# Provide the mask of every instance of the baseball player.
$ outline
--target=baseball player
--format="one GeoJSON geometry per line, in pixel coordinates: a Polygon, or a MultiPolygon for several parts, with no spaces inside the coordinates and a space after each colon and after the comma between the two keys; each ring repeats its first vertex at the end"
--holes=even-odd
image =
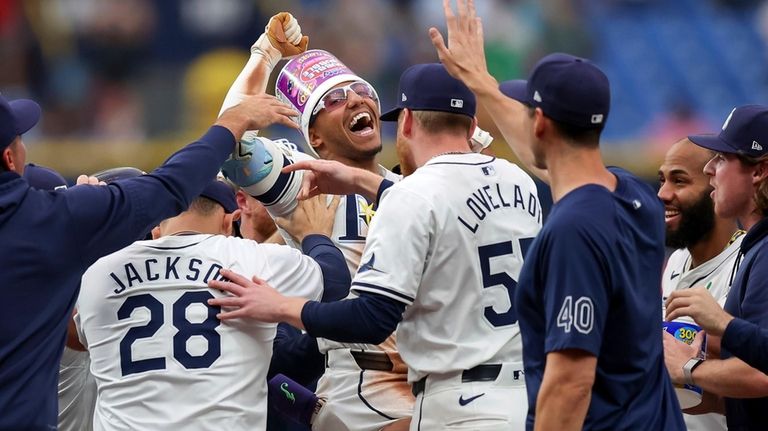
{"type": "Polygon", "coordinates": [[[381,201],[363,253],[363,261],[351,284],[356,298],[325,304],[285,297],[229,272],[224,273],[231,282],[211,281],[210,286],[240,292],[247,297],[249,317],[265,321],[285,321],[306,329],[309,334],[344,341],[379,342],[398,326],[398,347],[408,367],[408,379],[417,398],[410,430],[474,429],[479,430],[521,430],[525,428],[526,397],[521,365],[522,351],[512,297],[527,248],[541,227],[541,210],[534,181],[518,167],[506,161],[471,152],[468,141],[474,127],[475,99],[467,87],[450,76],[441,64],[420,64],[407,69],[401,77],[398,107],[380,117],[385,121],[398,121],[398,154],[402,168],[414,172],[396,185],[369,173],[328,161],[301,162],[285,170],[310,169],[302,196],[317,193],[314,189],[344,193],[354,190],[381,201]],[[237,284],[254,287],[243,292],[237,284]]]}
{"type": "MultiPolygon", "coordinates": [[[[93,420],[97,394],[96,381],[90,370],[90,356],[88,352],[79,340],[74,320],[78,310],[74,310],[73,318],[69,323],[67,339],[59,366],[58,398],[59,406],[58,427],[59,431],[87,431],[93,429],[93,420]]],[[[89,176],[83,175],[78,177],[77,185],[95,183],[105,185],[117,180],[136,177],[146,173],[136,168],[130,167],[118,167],[101,171],[89,176]]]]}
{"type": "MultiPolygon", "coordinates": [[[[318,50],[305,51],[307,41],[294,17],[281,12],[270,20],[264,32],[252,47],[250,59],[227,93],[222,111],[246,95],[264,93],[272,69],[281,58],[293,57],[279,73],[276,84],[278,97],[297,108],[300,113],[297,119],[310,153],[324,159],[338,160],[347,165],[364,169],[389,180],[398,181],[400,177],[379,165],[376,158],[381,149],[378,94],[370,84],[355,74],[330,53],[318,50]]],[[[327,402],[312,426],[316,430],[337,430],[374,431],[410,417],[413,410],[413,396],[407,383],[406,368],[398,352],[394,335],[378,345],[334,343],[318,339],[320,350],[327,355],[327,367],[318,385],[317,394],[327,402]]],[[[312,160],[310,156],[297,151],[294,145],[283,140],[275,141],[257,136],[254,130],[244,135],[234,159],[222,168],[226,176],[264,204],[271,216],[281,217],[292,213],[297,205],[296,197],[301,184],[301,172],[282,174],[279,169],[298,160],[312,160]]],[[[374,213],[373,202],[353,193],[342,197],[337,213],[331,238],[344,254],[350,274],[354,274],[359,264],[370,221],[374,213]]],[[[281,231],[286,244],[297,247],[290,236],[281,231]]]]}
{"type": "MultiPolygon", "coordinates": [[[[662,277],[663,300],[675,291],[700,286],[704,286],[717,302],[723,305],[738,267],[737,262],[739,251],[745,232],[738,229],[735,219],[717,216],[714,211],[714,204],[710,195],[713,189],[704,173],[704,166],[714,156],[713,152],[696,145],[686,138],[674,144],[667,153],[664,162],[659,169],[660,187],[657,195],[665,205],[666,245],[676,249],[669,257],[662,277]]],[[[727,429],[724,415],[717,413],[701,414],[684,414],[684,420],[689,431],[714,431],[727,429]]],[[[687,412],[711,411],[713,407],[705,405],[707,401],[713,401],[717,399],[708,394],[703,397],[704,404],[687,412]]],[[[707,356],[719,357],[719,349],[710,341],[707,356]]]]}
{"type": "Polygon", "coordinates": [[[488,72],[484,56],[481,20],[477,17],[473,2],[460,0],[455,14],[449,0],[444,1],[448,33],[448,46],[437,28],[429,31],[440,58],[451,73],[466,83],[491,113],[494,120],[518,155],[549,180],[555,204],[540,235],[533,241],[520,277],[514,303],[520,325],[529,405],[528,429],[609,429],[681,430],[685,428],[674,391],[665,369],[661,341],[660,281],[664,256],[663,208],[651,188],[625,170],[604,167],[599,149],[600,135],[608,116],[610,103],[609,81],[602,71],[589,61],[564,54],[552,54],[541,59],[527,80],[500,86],[488,72]]]}
{"type": "MultiPolygon", "coordinates": [[[[725,313],[745,322],[734,325],[736,339],[724,335],[719,358],[708,357],[705,361],[697,356],[700,346],[674,342],[666,336],[664,342],[665,358],[671,378],[676,383],[697,385],[705,391],[722,396],[729,430],[761,430],[768,421],[768,376],[735,356],[726,343],[745,343],[740,353],[747,353],[755,347],[757,341],[744,338],[750,331],[739,333],[738,327],[750,324],[765,331],[768,326],[768,284],[768,255],[766,245],[768,233],[768,145],[768,107],[760,105],[744,105],[733,109],[725,121],[719,134],[695,135],[687,137],[697,145],[716,152],[714,157],[705,165],[704,172],[709,178],[714,190],[712,194],[715,212],[718,216],[738,219],[747,231],[739,251],[738,268],[724,306],[725,313]]],[[[705,293],[703,287],[672,292],[667,302],[667,320],[691,314],[698,320],[705,320],[709,317],[698,313],[698,302],[705,293]]]]}
{"type": "MultiPolygon", "coordinates": [[[[64,348],[59,366],[58,395],[58,429],[62,431],[87,431],[92,429],[93,413],[96,397],[96,385],[93,377],[89,370],[90,360],[88,353],[84,351],[77,338],[76,332],[72,321],[72,339],[68,333],[67,343],[64,348]]],[[[57,172],[49,168],[29,163],[25,167],[22,177],[34,188],[47,191],[62,190],[67,189],[67,181],[57,172]]]]}
{"type": "Polygon", "coordinates": [[[22,178],[27,151],[21,136],[40,119],[41,108],[30,100],[7,101],[0,95],[0,201],[0,236],[7,251],[0,260],[0,291],[7,301],[14,304],[13,310],[0,315],[0,414],[0,429],[50,429],[56,427],[58,410],[56,400],[58,368],[70,318],[83,271],[100,257],[127,245],[158,222],[183,210],[213,176],[233,149],[234,136],[241,136],[246,129],[263,127],[278,121],[290,126],[295,112],[270,96],[260,95],[247,98],[220,117],[214,126],[198,141],[173,154],[168,161],[148,175],[130,180],[119,186],[94,187],[84,186],[57,192],[32,189],[22,178]]]}
{"type": "Polygon", "coordinates": [[[309,257],[292,248],[231,237],[233,220],[238,212],[233,190],[222,182],[213,180],[185,213],[159,223],[160,239],[137,242],[96,262],[83,276],[76,317],[81,339],[91,354],[91,368],[98,386],[98,399],[94,419],[94,429],[264,430],[266,418],[266,376],[276,325],[250,323],[234,320],[222,326],[217,315],[230,316],[227,306],[209,306],[206,301],[214,297],[226,299],[231,306],[238,302],[206,287],[207,280],[221,279],[220,268],[229,268],[267,280],[284,293],[320,300],[324,289],[328,292],[348,289],[349,279],[342,255],[324,234],[331,226],[319,226],[310,220],[294,222],[294,232],[309,257]]]}

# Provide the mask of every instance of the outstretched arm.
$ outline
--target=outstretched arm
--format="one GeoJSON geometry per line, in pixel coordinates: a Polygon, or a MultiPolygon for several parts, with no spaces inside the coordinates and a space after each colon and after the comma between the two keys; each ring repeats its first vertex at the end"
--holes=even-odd
{"type": "Polygon", "coordinates": [[[375,201],[379,196],[379,191],[384,181],[392,184],[380,176],[365,170],[348,166],[336,161],[324,160],[304,160],[282,168],[284,173],[299,171],[305,171],[302,182],[301,189],[298,194],[298,199],[303,200],[322,194],[334,194],[338,195],[357,194],[363,196],[370,201],[375,201]]]}
{"type": "Polygon", "coordinates": [[[507,143],[526,168],[543,181],[549,183],[548,171],[535,167],[531,149],[522,139],[525,134],[523,123],[524,116],[528,115],[526,107],[520,103],[506,96],[500,91],[498,82],[488,71],[485,56],[483,41],[483,31],[481,19],[477,16],[473,0],[457,0],[457,13],[454,14],[450,0],[443,0],[448,34],[447,45],[442,35],[435,27],[430,28],[429,35],[441,61],[452,76],[462,81],[475,93],[479,104],[483,105],[503,135],[507,143]]]}
{"type": "Polygon", "coordinates": [[[298,21],[290,13],[280,12],[271,18],[258,40],[252,45],[250,58],[228,91],[219,114],[220,115],[227,109],[238,104],[246,96],[264,93],[271,73],[275,65],[282,59],[298,55],[306,50],[308,43],[308,37],[302,35],[298,21]]]}

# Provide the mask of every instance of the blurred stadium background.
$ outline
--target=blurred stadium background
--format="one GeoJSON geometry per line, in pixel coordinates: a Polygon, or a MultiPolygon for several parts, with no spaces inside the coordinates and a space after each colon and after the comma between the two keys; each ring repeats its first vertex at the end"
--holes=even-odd
{"type": "MultiPolygon", "coordinates": [[[[384,109],[392,104],[400,72],[412,63],[438,61],[427,35],[427,28],[443,23],[441,0],[0,0],[0,90],[6,98],[28,97],[40,102],[44,110],[43,122],[25,137],[30,161],[49,166],[70,177],[118,165],[134,165],[149,171],[174,150],[198,136],[214,121],[227,88],[247,59],[248,49],[273,13],[285,9],[296,15],[313,48],[327,49],[378,88],[384,109]]],[[[546,52],[563,51],[593,59],[608,73],[614,95],[603,147],[609,161],[630,168],[652,180],[663,154],[671,143],[690,132],[716,132],[725,116],[736,104],[768,103],[768,2],[739,0],[476,0],[485,27],[487,55],[492,72],[499,80],[525,77],[532,64],[546,52]]],[[[394,129],[386,125],[383,165],[396,164],[392,142],[394,129]]],[[[266,133],[302,144],[300,136],[291,130],[274,128],[266,133]]],[[[502,156],[512,157],[497,132],[493,149],[502,156]]],[[[481,114],[481,125],[493,131],[490,121],[481,114]]]]}

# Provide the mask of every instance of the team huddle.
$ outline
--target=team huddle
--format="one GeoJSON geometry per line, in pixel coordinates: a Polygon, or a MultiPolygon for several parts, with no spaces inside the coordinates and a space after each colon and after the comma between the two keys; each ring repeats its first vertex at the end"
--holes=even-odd
{"type": "Polygon", "coordinates": [[[766,235],[768,155],[768,106],[736,107],[718,135],[695,135],[674,144],[660,169],[659,194],[628,171],[604,165],[599,150],[600,135],[610,115],[610,85],[604,73],[588,60],[565,54],[545,55],[526,79],[499,83],[486,71],[481,24],[472,1],[444,2],[448,38],[433,28],[429,32],[441,63],[415,64],[401,73],[396,106],[383,113],[376,89],[329,52],[310,48],[296,18],[285,11],[272,17],[226,96],[216,122],[200,140],[178,151],[152,173],[121,167],[81,178],[70,189],[57,173],[26,162],[21,136],[41,118],[35,102],[1,100],[0,234],[13,252],[0,266],[10,281],[1,287],[23,314],[1,320],[0,341],[0,429],[125,430],[184,429],[358,431],[399,430],[675,430],[760,429],[768,412],[760,345],[741,342],[762,324],[763,240],[766,235]],[[476,111],[482,104],[526,170],[491,154],[488,135],[477,127],[476,111]],[[399,166],[392,171],[378,164],[382,121],[396,123],[399,166]],[[305,140],[299,145],[258,135],[273,123],[297,128],[305,140]],[[686,344],[662,330],[662,322],[684,318],[693,329],[686,344]],[[536,183],[527,171],[549,185],[555,205],[545,221],[536,183]],[[31,261],[56,263],[46,270],[29,270],[31,261]],[[275,96],[265,94],[272,73],[276,73],[275,96]],[[665,264],[665,244],[676,249],[665,264]]]}

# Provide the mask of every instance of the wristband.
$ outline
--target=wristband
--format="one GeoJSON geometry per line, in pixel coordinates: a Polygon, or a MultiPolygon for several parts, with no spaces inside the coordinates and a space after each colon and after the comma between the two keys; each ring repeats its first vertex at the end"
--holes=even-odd
{"type": "Polygon", "coordinates": [[[701,358],[691,358],[682,367],[683,371],[684,383],[691,386],[695,386],[692,375],[693,371],[705,360],[701,358]]]}

